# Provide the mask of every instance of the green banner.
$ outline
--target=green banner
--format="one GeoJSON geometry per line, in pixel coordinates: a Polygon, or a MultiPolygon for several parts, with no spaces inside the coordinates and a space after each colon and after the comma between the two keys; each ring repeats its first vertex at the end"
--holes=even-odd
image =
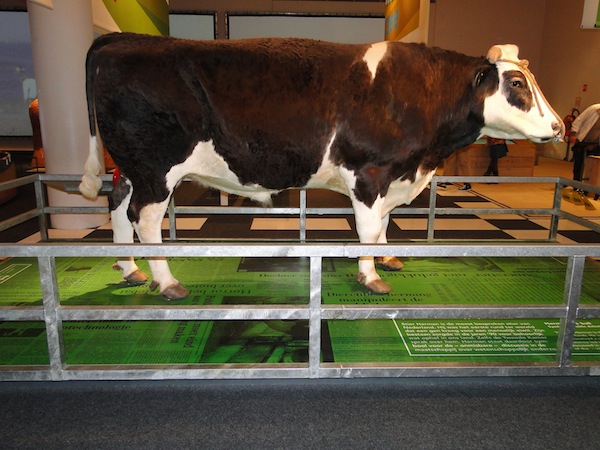
{"type": "Polygon", "coordinates": [[[102,0],[106,8],[121,31],[125,31],[132,32],[155,35],[161,35],[165,36],[169,35],[169,12],[167,0],[102,0]]]}

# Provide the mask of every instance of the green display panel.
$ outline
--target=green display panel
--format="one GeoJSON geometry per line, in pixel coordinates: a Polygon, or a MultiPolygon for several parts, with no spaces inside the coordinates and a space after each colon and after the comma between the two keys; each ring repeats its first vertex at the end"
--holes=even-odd
{"type": "MultiPolygon", "coordinates": [[[[557,340],[560,324],[558,319],[518,319],[479,319],[475,320],[449,319],[439,320],[430,319],[426,320],[368,320],[348,322],[332,321],[328,324],[334,362],[354,363],[359,362],[482,362],[550,362],[556,359],[557,340]]],[[[573,361],[600,361],[600,320],[578,320],[573,351],[573,361]]]]}

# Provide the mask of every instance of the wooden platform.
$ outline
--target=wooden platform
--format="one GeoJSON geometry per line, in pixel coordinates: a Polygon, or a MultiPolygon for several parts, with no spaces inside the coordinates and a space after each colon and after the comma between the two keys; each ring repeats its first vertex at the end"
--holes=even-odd
{"type": "Polygon", "coordinates": [[[584,176],[584,182],[596,186],[600,186],[600,156],[588,156],[585,161],[584,176]]]}
{"type": "MultiPolygon", "coordinates": [[[[485,173],[490,161],[489,150],[486,144],[481,140],[462,149],[451,155],[444,163],[444,175],[453,176],[480,176],[485,173]]],[[[532,142],[528,141],[519,140],[517,141],[507,141],[509,151],[506,157],[499,159],[499,176],[520,176],[529,177],[533,176],[533,171],[536,159],[536,147],[532,142]]]]}

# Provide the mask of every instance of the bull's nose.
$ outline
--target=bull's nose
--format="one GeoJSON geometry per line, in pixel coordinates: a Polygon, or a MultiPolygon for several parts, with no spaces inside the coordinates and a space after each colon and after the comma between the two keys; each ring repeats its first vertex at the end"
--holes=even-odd
{"type": "Polygon", "coordinates": [[[564,128],[564,124],[561,120],[561,122],[553,122],[552,124],[552,128],[556,136],[560,137],[560,136],[564,135],[565,130],[564,128]]]}
{"type": "Polygon", "coordinates": [[[565,127],[563,121],[558,121],[560,122],[552,122],[552,127],[554,134],[553,138],[556,142],[561,141],[565,134],[565,127]]]}

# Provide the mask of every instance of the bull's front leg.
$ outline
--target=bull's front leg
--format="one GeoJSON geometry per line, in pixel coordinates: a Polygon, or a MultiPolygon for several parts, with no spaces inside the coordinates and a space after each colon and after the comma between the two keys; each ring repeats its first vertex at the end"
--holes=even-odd
{"type": "MultiPolygon", "coordinates": [[[[382,217],[382,211],[384,200],[379,196],[371,207],[369,207],[352,196],[353,205],[358,236],[361,243],[379,243],[382,236],[385,242],[385,231],[384,226],[389,222],[389,216],[382,217]]],[[[381,279],[376,271],[374,257],[359,257],[357,281],[363,283],[371,291],[375,293],[385,294],[391,292],[391,287],[381,279]]]]}

